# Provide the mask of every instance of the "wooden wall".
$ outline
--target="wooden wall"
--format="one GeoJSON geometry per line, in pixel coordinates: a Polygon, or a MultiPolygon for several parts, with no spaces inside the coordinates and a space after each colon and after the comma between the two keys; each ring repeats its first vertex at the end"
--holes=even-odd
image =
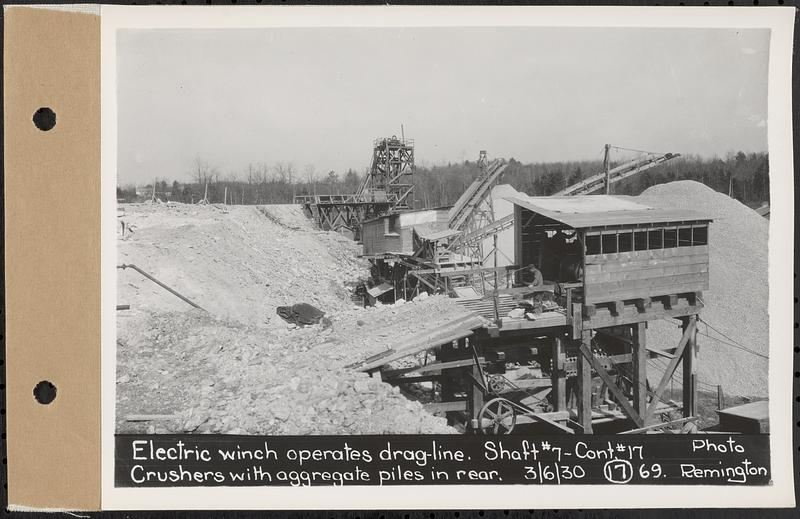
{"type": "Polygon", "coordinates": [[[707,290],[709,286],[709,254],[707,245],[603,254],[585,255],[585,302],[590,304],[707,290]]]}
{"type": "Polygon", "coordinates": [[[362,229],[362,233],[363,255],[374,255],[386,253],[399,253],[403,251],[403,243],[404,239],[411,240],[411,236],[405,239],[401,233],[397,233],[385,234],[385,218],[381,218],[363,224],[362,229]]]}
{"type": "Polygon", "coordinates": [[[448,216],[448,209],[432,209],[430,210],[412,211],[383,217],[364,223],[362,227],[362,240],[364,255],[373,255],[386,253],[405,254],[409,255],[413,254],[413,227],[424,227],[429,230],[439,230],[447,228],[448,216]],[[387,226],[386,219],[394,219],[395,232],[386,233],[387,226]]]}

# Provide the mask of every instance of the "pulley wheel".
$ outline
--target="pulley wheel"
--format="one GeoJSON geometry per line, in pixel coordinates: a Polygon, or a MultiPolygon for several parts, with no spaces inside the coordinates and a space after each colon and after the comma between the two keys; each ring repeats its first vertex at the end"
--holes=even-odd
{"type": "Polygon", "coordinates": [[[481,433],[487,435],[510,434],[514,429],[516,422],[516,412],[512,403],[506,399],[502,398],[495,398],[485,403],[481,409],[478,416],[478,425],[481,433]]]}

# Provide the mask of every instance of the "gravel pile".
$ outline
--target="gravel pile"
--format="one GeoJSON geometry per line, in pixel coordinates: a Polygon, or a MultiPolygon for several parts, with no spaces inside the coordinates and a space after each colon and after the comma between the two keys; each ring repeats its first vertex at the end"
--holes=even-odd
{"type": "MultiPolygon", "coordinates": [[[[726,395],[763,397],[768,395],[768,360],[720,343],[734,341],[766,355],[769,355],[768,314],[768,247],[769,221],[738,201],[695,181],[679,181],[650,187],[638,198],[642,203],[654,207],[690,209],[706,213],[714,219],[710,229],[710,290],[704,292],[705,307],[700,317],[731,339],[727,339],[700,323],[698,341],[700,347],[698,373],[699,390],[712,391],[712,386],[722,385],[726,395]],[[713,335],[713,339],[703,334],[713,335]]],[[[652,345],[662,348],[676,343],[681,335],[674,322],[657,322],[650,325],[649,341],[652,345]]]]}
{"type": "Polygon", "coordinates": [[[197,311],[133,271],[118,271],[118,303],[131,305],[131,310],[118,312],[117,339],[117,432],[182,432],[248,434],[313,434],[454,433],[443,418],[435,417],[382,381],[343,368],[396,344],[397,338],[435,327],[466,314],[448,298],[434,296],[423,301],[364,309],[353,304],[350,290],[357,280],[368,275],[368,262],[355,258],[361,248],[347,237],[315,229],[298,206],[200,206],[169,203],[120,205],[121,218],[134,232],[118,239],[118,263],[133,263],[201,305],[209,313],[197,311]],[[320,325],[301,328],[289,324],[276,315],[276,307],[306,302],[324,310],[334,325],[325,329],[320,325]],[[165,415],[168,419],[128,421],[129,415],[165,415]]]}
{"type": "Polygon", "coordinates": [[[117,432],[178,432],[252,434],[385,434],[454,433],[443,418],[436,417],[425,411],[420,403],[409,400],[393,387],[367,375],[344,369],[346,365],[382,351],[395,342],[392,338],[409,334],[411,327],[428,329],[465,313],[444,297],[432,297],[425,301],[366,309],[355,309],[331,314],[332,328],[323,329],[320,325],[291,329],[281,333],[211,316],[199,311],[146,313],[121,318],[117,356],[117,432]],[[136,422],[127,421],[128,415],[169,415],[170,419],[136,422]]]}
{"type": "MultiPolygon", "coordinates": [[[[356,257],[361,248],[351,240],[336,233],[316,231],[299,206],[205,206],[171,203],[167,204],[131,204],[119,206],[124,213],[120,218],[135,231],[118,240],[118,262],[135,264],[215,315],[250,325],[276,328],[286,325],[275,313],[277,307],[305,302],[327,311],[342,310],[352,306],[352,288],[358,279],[368,276],[368,263],[356,257]]],[[[132,308],[160,311],[183,311],[190,307],[134,271],[126,270],[118,273],[118,299],[121,304],[130,304],[132,308]]]]}

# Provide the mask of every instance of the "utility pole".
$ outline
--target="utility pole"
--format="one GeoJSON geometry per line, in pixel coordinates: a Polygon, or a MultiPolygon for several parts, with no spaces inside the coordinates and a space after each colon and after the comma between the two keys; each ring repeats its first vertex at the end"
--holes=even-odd
{"type": "Polygon", "coordinates": [[[610,145],[605,143],[604,152],[604,161],[605,183],[605,193],[606,195],[610,194],[610,161],[609,163],[610,145]]]}

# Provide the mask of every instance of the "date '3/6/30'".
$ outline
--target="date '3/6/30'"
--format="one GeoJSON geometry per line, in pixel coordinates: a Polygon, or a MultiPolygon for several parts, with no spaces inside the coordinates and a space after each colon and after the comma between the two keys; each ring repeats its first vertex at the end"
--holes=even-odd
{"type": "MultiPolygon", "coordinates": [[[[583,466],[557,463],[543,463],[539,462],[535,465],[525,466],[525,479],[542,483],[550,483],[559,484],[573,480],[578,480],[586,477],[586,472],[583,466]]],[[[657,479],[663,476],[663,471],[660,464],[656,463],[650,465],[642,464],[635,470],[630,461],[619,459],[608,460],[604,467],[603,474],[606,480],[612,483],[623,484],[631,481],[636,471],[641,479],[657,479]]]]}

